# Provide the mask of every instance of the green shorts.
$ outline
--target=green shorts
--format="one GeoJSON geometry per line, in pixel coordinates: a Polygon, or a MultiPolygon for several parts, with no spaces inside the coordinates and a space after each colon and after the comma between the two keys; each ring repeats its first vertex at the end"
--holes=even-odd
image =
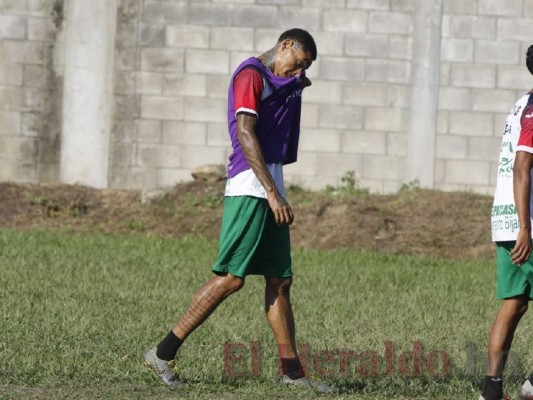
{"type": "Polygon", "coordinates": [[[533,282],[533,259],[531,258],[520,267],[512,263],[510,252],[515,246],[516,241],[506,241],[504,242],[496,242],[497,276],[497,286],[496,293],[498,299],[505,299],[521,295],[527,295],[529,299],[533,299],[533,294],[531,290],[533,282]]]}
{"type": "Polygon", "coordinates": [[[226,273],[243,278],[249,275],[261,275],[269,277],[285,278],[292,277],[290,241],[290,231],[287,225],[279,226],[275,223],[275,219],[266,199],[257,198],[249,196],[237,196],[233,197],[225,197],[224,207],[220,237],[220,247],[218,257],[212,269],[213,273],[226,273]]]}

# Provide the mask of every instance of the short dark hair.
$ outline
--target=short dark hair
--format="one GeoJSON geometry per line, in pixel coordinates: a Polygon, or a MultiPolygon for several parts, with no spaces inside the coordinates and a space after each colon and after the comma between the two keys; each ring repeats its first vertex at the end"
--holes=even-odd
{"type": "Polygon", "coordinates": [[[312,36],[305,30],[297,28],[293,28],[282,33],[278,39],[278,43],[283,41],[287,39],[292,40],[297,43],[303,46],[306,51],[310,53],[313,61],[316,60],[317,54],[317,50],[315,42],[312,36]]]}
{"type": "Polygon", "coordinates": [[[526,53],[526,65],[530,73],[533,75],[533,45],[531,45],[528,49],[526,53]]]}

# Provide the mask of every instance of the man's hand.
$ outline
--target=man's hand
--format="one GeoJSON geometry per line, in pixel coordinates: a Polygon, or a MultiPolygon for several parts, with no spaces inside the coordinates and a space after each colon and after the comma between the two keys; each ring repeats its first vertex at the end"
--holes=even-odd
{"type": "Polygon", "coordinates": [[[531,242],[531,233],[530,229],[526,228],[520,228],[515,246],[511,251],[511,259],[514,264],[521,266],[529,259],[531,252],[532,245],[531,242]]]}
{"type": "Polygon", "coordinates": [[[276,191],[268,192],[268,197],[267,199],[270,207],[274,215],[275,219],[277,225],[291,225],[294,220],[294,215],[290,206],[286,200],[276,191]]]}

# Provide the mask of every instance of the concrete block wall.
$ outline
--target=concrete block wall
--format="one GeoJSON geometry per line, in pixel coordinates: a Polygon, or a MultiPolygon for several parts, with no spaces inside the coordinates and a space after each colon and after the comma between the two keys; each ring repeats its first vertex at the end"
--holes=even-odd
{"type": "Polygon", "coordinates": [[[62,33],[63,11],[63,0],[0,0],[0,180],[8,180],[24,182],[57,181],[59,168],[60,124],[62,92],[63,40],[62,33]]]}
{"type": "Polygon", "coordinates": [[[506,115],[518,98],[533,87],[533,78],[526,69],[524,63],[526,48],[533,43],[533,1],[493,0],[475,0],[467,2],[449,0],[444,3],[442,33],[441,64],[441,74],[439,94],[439,119],[437,145],[436,179],[435,188],[447,190],[460,190],[467,189],[493,195],[499,151],[506,115]]]}
{"type": "MultiPolygon", "coordinates": [[[[405,182],[409,125],[412,114],[410,103],[414,52],[416,0],[117,0],[116,39],[114,53],[113,105],[108,178],[109,186],[117,188],[141,188],[172,185],[179,181],[191,179],[190,169],[205,163],[226,163],[231,150],[226,127],[226,96],[231,73],[242,60],[270,49],[283,30],[297,26],[310,30],[317,42],[319,57],[308,72],[314,86],[305,89],[299,162],[286,167],[286,181],[314,189],[338,184],[345,173],[354,169],[361,185],[377,192],[395,191],[405,182]]],[[[465,189],[485,193],[492,192],[504,117],[518,97],[531,87],[533,80],[523,65],[524,53],[533,35],[533,0],[443,0],[438,99],[436,154],[434,187],[446,190],[465,189]]],[[[37,182],[58,181],[64,51],[63,10],[72,0],[0,0],[0,180],[37,182]]]]}

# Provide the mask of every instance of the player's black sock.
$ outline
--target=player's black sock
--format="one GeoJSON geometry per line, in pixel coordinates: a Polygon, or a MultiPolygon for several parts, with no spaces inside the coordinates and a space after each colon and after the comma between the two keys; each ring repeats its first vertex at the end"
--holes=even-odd
{"type": "Polygon", "coordinates": [[[281,358],[281,366],[283,375],[287,375],[290,379],[298,379],[304,377],[305,373],[298,357],[293,358],[281,358]]]}
{"type": "Polygon", "coordinates": [[[531,384],[533,384],[533,372],[532,372],[529,377],[528,379],[531,384]]]}
{"type": "Polygon", "coordinates": [[[500,377],[489,376],[485,376],[485,379],[483,387],[482,394],[485,400],[501,400],[503,397],[503,379],[500,377]]]}
{"type": "Polygon", "coordinates": [[[179,348],[182,344],[183,340],[179,339],[171,330],[163,340],[157,345],[157,349],[156,353],[157,357],[161,359],[166,361],[170,361],[174,359],[177,352],[179,348]]]}

